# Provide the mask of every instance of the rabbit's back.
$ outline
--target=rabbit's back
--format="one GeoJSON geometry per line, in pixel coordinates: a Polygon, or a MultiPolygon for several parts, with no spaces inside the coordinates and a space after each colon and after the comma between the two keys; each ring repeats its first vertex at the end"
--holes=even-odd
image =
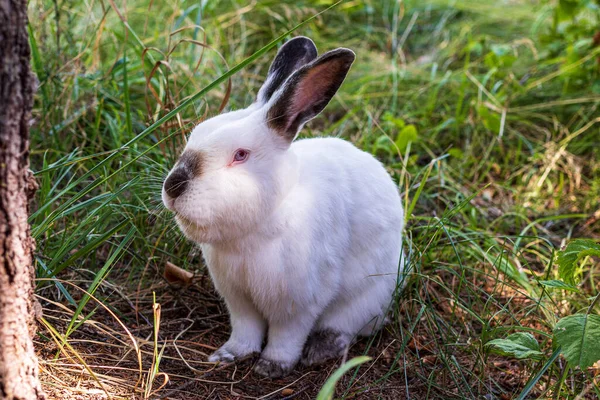
{"type": "MultiPolygon", "coordinates": [[[[359,257],[364,254],[372,255],[373,252],[391,252],[390,259],[399,259],[404,216],[398,188],[381,163],[371,155],[357,148],[349,142],[335,138],[320,138],[296,141],[291,147],[298,158],[300,171],[299,186],[310,188],[309,192],[313,194],[316,209],[321,204],[330,206],[329,214],[344,214],[335,222],[344,221],[341,225],[334,223],[328,225],[327,215],[321,217],[321,223],[327,224],[322,228],[330,234],[348,235],[348,246],[346,252],[359,257]],[[382,242],[398,243],[395,247],[382,242]]],[[[358,275],[384,273],[396,274],[397,261],[394,265],[384,265],[372,261],[360,266],[364,271],[355,271],[358,275]]]]}
{"type": "Polygon", "coordinates": [[[293,153],[297,154],[300,173],[298,185],[309,188],[314,193],[316,198],[333,197],[338,199],[337,204],[343,204],[342,209],[347,212],[351,223],[361,225],[355,228],[382,230],[392,228],[401,233],[403,226],[403,212],[398,189],[383,165],[370,154],[360,150],[350,143],[344,140],[336,138],[315,138],[296,141],[292,146],[293,153]]]}

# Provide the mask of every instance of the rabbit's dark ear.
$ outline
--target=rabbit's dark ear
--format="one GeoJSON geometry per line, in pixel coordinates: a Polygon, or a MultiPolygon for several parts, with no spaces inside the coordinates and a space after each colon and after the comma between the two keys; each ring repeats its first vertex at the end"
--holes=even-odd
{"type": "Polygon", "coordinates": [[[283,89],[277,93],[277,98],[273,102],[267,113],[267,125],[278,134],[291,142],[305,123],[320,113],[326,106],[335,94],[343,82],[355,58],[355,54],[350,49],[339,48],[324,54],[316,60],[293,73],[285,83],[283,89]]]}
{"type": "Polygon", "coordinates": [[[257,96],[257,102],[263,104],[267,103],[274,93],[293,72],[317,58],[317,49],[312,40],[306,37],[300,36],[288,41],[281,47],[269,69],[266,81],[261,88],[257,96]]]}

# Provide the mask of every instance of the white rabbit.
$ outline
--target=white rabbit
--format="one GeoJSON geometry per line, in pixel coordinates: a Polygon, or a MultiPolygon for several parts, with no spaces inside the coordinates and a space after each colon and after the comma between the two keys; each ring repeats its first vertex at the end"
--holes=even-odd
{"type": "Polygon", "coordinates": [[[266,335],[267,341],[254,371],[271,378],[288,374],[299,360],[306,366],[341,356],[357,335],[370,335],[383,324],[397,284],[402,244],[403,214],[398,188],[379,161],[346,141],[335,138],[316,138],[293,142],[302,126],[325,108],[344,80],[356,56],[351,50],[339,48],[317,57],[316,47],[309,38],[296,37],[282,46],[269,70],[268,76],[254,103],[247,109],[225,113],[201,123],[193,131],[181,156],[164,183],[162,194],[164,205],[173,212],[180,227],[189,239],[200,244],[215,287],[225,300],[230,315],[232,331],[229,340],[210,357],[209,361],[230,361],[261,350],[266,335]]]}

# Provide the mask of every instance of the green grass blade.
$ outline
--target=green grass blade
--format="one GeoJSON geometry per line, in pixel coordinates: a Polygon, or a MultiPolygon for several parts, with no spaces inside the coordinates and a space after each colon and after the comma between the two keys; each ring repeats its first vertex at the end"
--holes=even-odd
{"type": "Polygon", "coordinates": [[[124,57],[123,74],[124,72],[123,81],[124,97],[125,109],[125,113],[127,133],[127,137],[133,137],[133,132],[131,115],[130,92],[128,80],[128,63],[127,52],[125,51],[124,57]]]}
{"type": "Polygon", "coordinates": [[[76,260],[90,253],[107,241],[111,237],[124,227],[130,221],[124,220],[85,245],[85,246],[79,249],[65,261],[61,263],[52,261],[52,268],[48,268],[51,275],[47,277],[53,277],[57,275],[69,266],[73,264],[76,260]]]}
{"type": "Polygon", "coordinates": [[[552,354],[548,360],[544,364],[540,370],[529,380],[527,384],[523,390],[515,400],[525,400],[527,396],[537,383],[542,377],[548,369],[554,362],[559,356],[561,351],[561,347],[558,347],[552,354]]]}
{"type": "Polygon", "coordinates": [[[45,106],[49,101],[49,95],[47,86],[43,82],[46,78],[46,74],[44,68],[42,58],[43,58],[39,50],[32,28],[29,23],[27,26],[34,70],[41,84],[41,90],[43,102],[44,105],[43,110],[47,110],[45,106]]]}
{"type": "Polygon", "coordinates": [[[405,221],[409,221],[411,217],[416,205],[419,198],[423,190],[431,172],[434,166],[434,162],[432,162],[427,169],[424,174],[410,204],[406,212],[405,217],[405,221]]]}
{"type": "Polygon", "coordinates": [[[346,373],[353,368],[367,362],[371,360],[371,357],[365,356],[360,356],[352,359],[347,362],[338,368],[327,380],[324,385],[319,392],[317,396],[317,400],[330,400],[334,398],[335,388],[338,382],[342,377],[346,373]]]}
{"type": "Polygon", "coordinates": [[[67,338],[72,332],[73,327],[77,321],[79,316],[90,299],[90,295],[93,295],[100,284],[106,277],[109,271],[117,260],[124,254],[124,250],[131,240],[136,232],[136,228],[132,227],[128,232],[117,248],[112,253],[103,266],[96,274],[94,279],[80,301],[76,310],[73,315],[71,320],[66,330],[64,337],[67,338]]]}

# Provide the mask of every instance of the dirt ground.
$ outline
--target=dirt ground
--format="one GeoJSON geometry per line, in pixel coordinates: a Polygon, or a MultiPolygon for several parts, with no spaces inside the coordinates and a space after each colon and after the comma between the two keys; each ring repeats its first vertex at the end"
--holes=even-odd
{"type": "MultiPolygon", "coordinates": [[[[84,311],[92,313],[68,338],[67,345],[50,338],[57,335],[42,326],[36,345],[41,358],[42,378],[50,399],[150,398],[155,399],[314,399],[326,380],[343,360],[312,368],[297,367],[289,376],[274,381],[251,372],[257,356],[230,365],[215,365],[206,361],[207,355],[227,340],[229,329],[226,309],[213,289],[208,276],[199,276],[189,288],[174,287],[160,278],[148,288],[133,290],[130,284],[123,287],[105,286],[95,295],[100,299],[120,299],[103,307],[91,301],[84,311]],[[160,306],[153,309],[153,294],[160,306]],[[132,344],[135,336],[138,349],[132,344]]],[[[346,374],[338,385],[336,395],[354,399],[386,399],[465,398],[465,393],[479,394],[489,392],[488,399],[507,399],[525,385],[530,373],[523,363],[493,356],[482,358],[476,338],[481,328],[461,317],[460,307],[453,309],[442,296],[436,297],[437,290],[432,283],[419,287],[407,288],[407,293],[399,299],[401,314],[413,318],[397,318],[402,326],[392,323],[372,338],[362,338],[350,348],[346,358],[367,354],[374,360],[346,374]],[[458,333],[453,343],[444,343],[442,337],[448,337],[447,332],[436,336],[426,316],[416,321],[420,310],[410,304],[410,291],[419,290],[432,300],[432,306],[459,326],[450,328],[458,333]],[[442,352],[440,346],[454,347],[449,360],[447,347],[442,352]],[[448,374],[449,368],[462,369],[456,374],[448,374]],[[457,375],[465,377],[462,381],[454,379],[457,375]]],[[[63,333],[67,331],[73,312],[69,307],[50,298],[56,291],[49,287],[43,290],[44,317],[63,333]]],[[[517,294],[506,292],[513,300],[513,306],[527,309],[527,304],[520,304],[517,294]]],[[[442,327],[447,321],[438,321],[442,327]]]]}

